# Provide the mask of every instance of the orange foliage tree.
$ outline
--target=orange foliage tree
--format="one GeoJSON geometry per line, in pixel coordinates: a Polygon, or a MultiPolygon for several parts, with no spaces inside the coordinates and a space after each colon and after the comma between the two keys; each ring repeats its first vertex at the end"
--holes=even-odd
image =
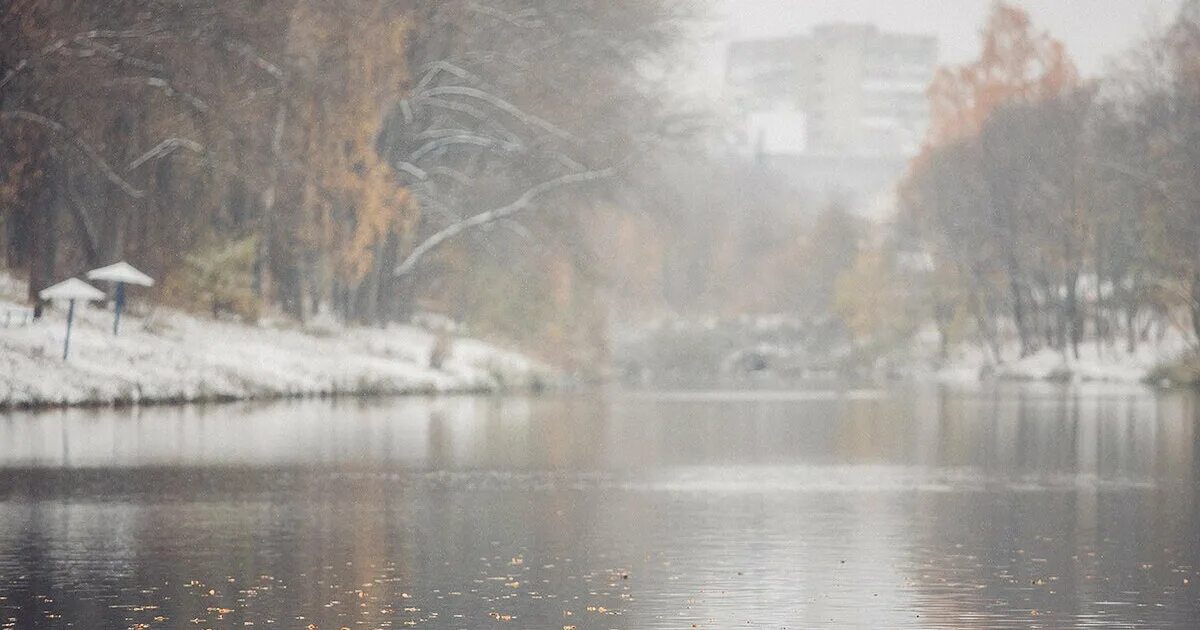
{"type": "Polygon", "coordinates": [[[1035,30],[1028,14],[1018,7],[1003,1],[997,1],[982,34],[982,49],[979,59],[965,65],[939,68],[928,91],[931,120],[927,143],[937,146],[977,134],[986,118],[1000,105],[1018,100],[1037,101],[1063,94],[1078,83],[1078,73],[1062,42],[1047,33],[1035,30]]]}
{"type": "MultiPolygon", "coordinates": [[[[974,312],[980,333],[998,353],[992,320],[1007,309],[1020,336],[1022,354],[1035,350],[1037,331],[1055,328],[1058,344],[1067,335],[1077,340],[1081,323],[1073,304],[1058,308],[1057,321],[1047,324],[1038,320],[1052,306],[1033,303],[1048,300],[1054,284],[1065,281],[1073,303],[1082,256],[1082,229],[1078,223],[1081,145],[1090,92],[1081,91],[1079,75],[1060,41],[1034,27],[1026,11],[1006,2],[997,1],[983,30],[980,58],[964,65],[939,69],[928,91],[931,119],[925,144],[900,188],[906,221],[925,250],[933,255],[934,275],[968,291],[957,299],[974,312]]],[[[945,303],[947,296],[942,293],[935,301],[945,303]]]]}

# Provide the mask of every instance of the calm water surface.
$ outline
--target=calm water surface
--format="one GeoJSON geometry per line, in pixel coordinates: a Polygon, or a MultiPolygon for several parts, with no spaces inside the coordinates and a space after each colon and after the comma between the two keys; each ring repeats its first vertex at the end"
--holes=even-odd
{"type": "Polygon", "coordinates": [[[1200,623],[1200,406],[1192,395],[1127,390],[1010,387],[970,391],[932,388],[786,392],[681,392],[592,394],[541,398],[310,402],[134,410],[76,410],[0,416],[0,627],[163,628],[680,628],[1196,628],[1200,623]]]}

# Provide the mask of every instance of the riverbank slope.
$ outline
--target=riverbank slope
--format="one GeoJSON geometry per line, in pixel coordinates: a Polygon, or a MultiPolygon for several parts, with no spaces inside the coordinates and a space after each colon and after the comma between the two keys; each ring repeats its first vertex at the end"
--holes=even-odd
{"type": "Polygon", "coordinates": [[[909,360],[908,365],[919,372],[923,370],[933,373],[938,380],[964,382],[996,379],[1014,381],[1083,382],[1138,383],[1157,384],[1159,380],[1154,376],[1163,366],[1179,360],[1188,349],[1184,342],[1173,339],[1154,343],[1144,343],[1133,352],[1114,346],[1098,346],[1093,343],[1082,344],[1078,358],[1071,352],[1045,348],[1022,357],[1015,344],[1002,350],[1002,360],[998,363],[982,348],[972,345],[956,348],[947,359],[936,359],[927,355],[915,361],[909,360]]]}
{"type": "Polygon", "coordinates": [[[95,307],[77,307],[68,360],[62,360],[66,308],[57,306],[38,321],[24,322],[26,307],[0,294],[0,314],[18,313],[17,317],[0,317],[0,408],[183,402],[336,395],[484,392],[538,388],[556,379],[553,369],[525,356],[479,340],[448,335],[435,353],[445,355],[440,361],[432,360],[440,335],[415,326],[392,325],[384,328],[326,326],[302,328],[296,324],[254,325],[208,319],[165,308],[122,317],[121,335],[112,336],[112,312],[95,307]]]}

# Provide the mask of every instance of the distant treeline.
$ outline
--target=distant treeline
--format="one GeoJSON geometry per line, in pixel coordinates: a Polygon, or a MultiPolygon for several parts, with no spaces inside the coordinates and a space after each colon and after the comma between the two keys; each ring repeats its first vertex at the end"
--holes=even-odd
{"type": "Polygon", "coordinates": [[[946,345],[970,336],[999,356],[1003,347],[1018,343],[1022,356],[1046,347],[1077,354],[1084,337],[1133,351],[1144,337],[1173,326],[1194,341],[1200,338],[1200,3],[1191,0],[1166,31],[1126,55],[1106,77],[1081,81],[1060,42],[1034,28],[1025,12],[998,2],[985,30],[982,56],[969,65],[941,70],[931,88],[932,124],[928,144],[911,166],[901,191],[901,212],[880,243],[860,253],[858,263],[839,281],[839,308],[861,342],[902,339],[930,320],[936,323],[946,345]]]}

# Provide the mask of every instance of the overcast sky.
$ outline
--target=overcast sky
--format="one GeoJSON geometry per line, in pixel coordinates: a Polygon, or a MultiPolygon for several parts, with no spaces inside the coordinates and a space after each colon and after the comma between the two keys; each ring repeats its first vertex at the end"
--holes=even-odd
{"type": "MultiPolygon", "coordinates": [[[[715,8],[716,18],[700,65],[711,79],[718,81],[723,67],[723,52],[728,41],[734,39],[765,37],[807,32],[815,25],[832,21],[871,22],[885,30],[936,35],[939,41],[940,58],[943,63],[969,60],[978,53],[980,28],[987,15],[992,0],[710,0],[715,8]]],[[[1155,26],[1164,24],[1176,12],[1181,0],[1015,0],[1029,11],[1037,28],[1048,30],[1064,42],[1084,74],[1094,74],[1103,70],[1106,59],[1145,38],[1155,26]]]]}

